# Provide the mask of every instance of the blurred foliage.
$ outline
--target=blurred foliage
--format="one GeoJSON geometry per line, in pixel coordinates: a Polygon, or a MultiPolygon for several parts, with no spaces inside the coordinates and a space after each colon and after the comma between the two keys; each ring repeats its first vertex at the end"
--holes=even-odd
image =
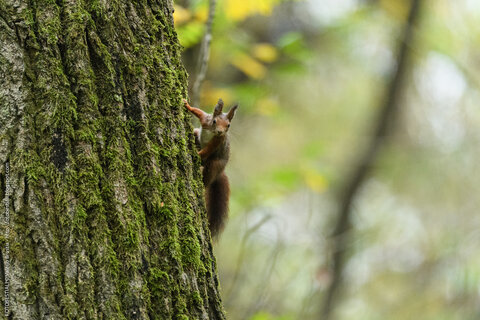
{"type": "MultiPolygon", "coordinates": [[[[230,319],[315,319],[330,277],[327,270],[331,260],[331,245],[328,239],[332,225],[336,190],[348,174],[370,136],[378,106],[395,65],[395,52],[410,3],[406,0],[361,1],[357,0],[259,1],[225,0],[217,3],[209,68],[202,92],[201,106],[209,111],[220,96],[228,104],[241,103],[231,129],[232,156],[227,170],[232,186],[230,221],[215,248],[225,303],[230,319]]],[[[478,50],[480,43],[480,2],[473,0],[425,1],[420,24],[417,28],[407,85],[403,91],[401,111],[395,125],[395,134],[383,150],[374,170],[355,201],[352,242],[345,277],[345,287],[335,314],[337,319],[480,319],[480,218],[477,213],[479,207],[480,173],[478,169],[480,128],[478,50]]],[[[185,49],[184,59],[191,78],[195,79],[195,67],[208,9],[208,1],[183,1],[175,3],[175,21],[180,40],[185,49]]]]}

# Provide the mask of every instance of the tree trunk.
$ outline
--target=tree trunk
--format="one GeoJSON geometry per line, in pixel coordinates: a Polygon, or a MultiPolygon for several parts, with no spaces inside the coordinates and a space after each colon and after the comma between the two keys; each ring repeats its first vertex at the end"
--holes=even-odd
{"type": "Polygon", "coordinates": [[[123,1],[81,0],[0,0],[0,144],[2,215],[0,274],[2,306],[11,319],[224,319],[210,237],[206,223],[199,158],[196,154],[190,118],[183,108],[182,98],[186,95],[186,73],[180,61],[180,48],[173,26],[171,0],[123,1]]]}

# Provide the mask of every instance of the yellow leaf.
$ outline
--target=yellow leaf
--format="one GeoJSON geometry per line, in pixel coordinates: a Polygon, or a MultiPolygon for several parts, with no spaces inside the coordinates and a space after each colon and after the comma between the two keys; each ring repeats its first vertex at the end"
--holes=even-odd
{"type": "Polygon", "coordinates": [[[302,174],[305,182],[308,187],[315,192],[320,193],[324,192],[327,188],[328,186],[328,182],[324,176],[315,170],[313,169],[307,169],[302,172],[302,174]]]}
{"type": "Polygon", "coordinates": [[[259,43],[254,46],[252,50],[253,51],[253,55],[258,59],[264,62],[270,63],[274,61],[278,58],[278,52],[276,48],[272,45],[268,43],[259,43]]]}
{"type": "Polygon", "coordinates": [[[279,108],[278,102],[274,99],[270,97],[266,97],[259,100],[256,102],[258,113],[267,116],[272,115],[278,112],[279,108]]]}
{"type": "Polygon", "coordinates": [[[184,23],[189,20],[190,20],[191,16],[191,14],[189,10],[181,6],[174,4],[174,11],[173,16],[175,25],[179,25],[184,23]]]}
{"type": "Polygon", "coordinates": [[[206,22],[206,21],[208,17],[208,7],[206,6],[202,6],[195,12],[195,16],[196,20],[200,21],[201,22],[206,22]]]}
{"type": "Polygon", "coordinates": [[[397,19],[404,21],[407,19],[408,14],[411,3],[411,1],[409,0],[381,0],[380,3],[381,7],[389,14],[397,19]]]}
{"type": "Polygon", "coordinates": [[[256,14],[270,15],[272,11],[275,4],[278,0],[226,0],[225,11],[227,17],[232,20],[237,21],[242,20],[251,15],[256,14]]]}
{"type": "Polygon", "coordinates": [[[234,55],[230,62],[237,68],[250,77],[254,79],[260,79],[264,77],[267,71],[264,65],[259,62],[255,59],[248,55],[243,53],[239,53],[234,55]]]}
{"type": "Polygon", "coordinates": [[[204,82],[201,96],[201,100],[202,106],[214,106],[217,102],[220,97],[225,101],[226,106],[232,104],[233,95],[230,89],[212,87],[210,82],[204,82]]]}

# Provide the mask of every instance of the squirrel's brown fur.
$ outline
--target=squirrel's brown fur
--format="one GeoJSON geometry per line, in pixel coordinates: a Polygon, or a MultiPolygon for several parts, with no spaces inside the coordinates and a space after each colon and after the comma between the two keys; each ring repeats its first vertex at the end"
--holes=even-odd
{"type": "Polygon", "coordinates": [[[227,133],[238,105],[233,106],[228,113],[222,113],[223,102],[220,98],[215,108],[213,114],[208,114],[201,110],[190,106],[186,100],[184,100],[185,105],[189,111],[199,118],[201,124],[201,128],[196,128],[194,132],[196,142],[202,162],[203,168],[203,181],[206,191],[206,202],[209,225],[212,237],[216,237],[222,231],[228,216],[228,205],[230,193],[229,182],[224,170],[229,159],[230,147],[227,133]]]}

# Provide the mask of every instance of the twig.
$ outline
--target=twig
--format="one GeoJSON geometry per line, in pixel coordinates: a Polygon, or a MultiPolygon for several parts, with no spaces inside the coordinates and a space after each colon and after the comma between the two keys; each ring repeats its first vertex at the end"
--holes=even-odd
{"type": "Polygon", "coordinates": [[[210,51],[210,46],[212,38],[212,28],[214,16],[215,14],[216,0],[209,0],[209,9],[205,33],[202,42],[200,50],[199,57],[197,64],[197,74],[192,88],[193,106],[198,106],[200,101],[200,92],[202,84],[205,78],[208,66],[210,51]]]}
{"type": "Polygon", "coordinates": [[[263,307],[268,291],[268,285],[275,270],[276,265],[278,261],[278,258],[283,248],[283,244],[277,234],[277,239],[275,247],[270,257],[265,260],[269,263],[265,267],[265,274],[261,277],[262,281],[258,283],[257,288],[255,291],[256,297],[252,296],[250,305],[245,312],[241,319],[251,319],[253,314],[257,312],[263,307]]]}
{"type": "Polygon", "coordinates": [[[346,247],[350,236],[352,204],[356,194],[376,160],[380,148],[385,142],[393,123],[398,107],[399,100],[406,70],[407,62],[413,35],[413,30],[419,14],[420,0],[413,0],[411,6],[408,19],[404,29],[398,54],[397,63],[397,67],[389,86],[389,90],[386,97],[381,106],[376,128],[371,141],[365,152],[360,158],[350,178],[348,179],[344,189],[340,194],[338,218],[332,237],[334,242],[332,274],[332,281],[327,290],[321,314],[321,320],[328,320],[334,306],[336,294],[340,285],[345,262],[346,247]]]}
{"type": "Polygon", "coordinates": [[[273,217],[270,215],[264,215],[261,220],[254,225],[247,229],[242,238],[240,245],[239,253],[237,258],[236,269],[235,268],[233,279],[228,290],[227,290],[225,295],[227,298],[227,303],[233,300],[232,297],[233,292],[238,280],[246,251],[246,247],[247,241],[251,235],[255,233],[258,229],[271,219],[273,217]]]}

